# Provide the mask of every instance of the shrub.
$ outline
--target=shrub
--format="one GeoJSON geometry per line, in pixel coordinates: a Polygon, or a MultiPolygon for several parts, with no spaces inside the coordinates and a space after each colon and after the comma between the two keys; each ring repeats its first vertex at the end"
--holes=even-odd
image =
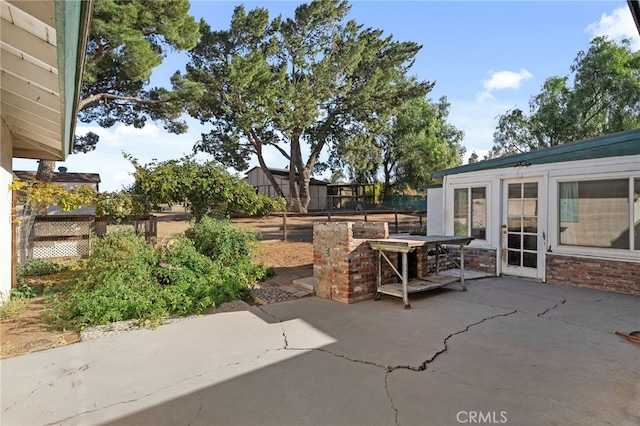
{"type": "Polygon", "coordinates": [[[192,223],[190,228],[184,233],[194,244],[198,251],[214,260],[230,264],[237,261],[242,258],[246,258],[251,256],[251,250],[257,243],[257,235],[255,232],[240,228],[234,225],[228,220],[218,220],[208,217],[203,217],[201,221],[197,223],[192,223]]]}
{"type": "Polygon", "coordinates": [[[35,297],[39,294],[34,287],[24,284],[19,284],[16,288],[11,291],[10,297],[13,299],[26,299],[35,297]]]}
{"type": "Polygon", "coordinates": [[[92,252],[79,281],[79,286],[90,289],[98,285],[104,285],[112,283],[134,285],[152,282],[152,270],[157,261],[152,247],[146,243],[142,235],[136,234],[129,230],[118,229],[100,238],[95,238],[92,242],[92,252]]]}
{"type": "Polygon", "coordinates": [[[18,277],[42,276],[52,274],[60,270],[60,266],[57,264],[49,261],[45,261],[38,259],[34,259],[29,261],[23,266],[18,270],[18,277]]]}
{"type": "Polygon", "coordinates": [[[71,327],[75,328],[137,318],[144,320],[161,318],[164,312],[161,306],[156,303],[157,291],[153,289],[155,282],[152,275],[156,261],[156,257],[152,247],[145,242],[143,237],[128,230],[116,230],[102,237],[92,240],[92,252],[82,272],[74,285],[66,293],[49,294],[45,301],[50,310],[44,314],[47,321],[63,328],[71,327]]]}
{"type": "Polygon", "coordinates": [[[156,250],[147,244],[142,237],[127,230],[115,231],[93,241],[92,252],[84,270],[75,284],[62,291],[47,291],[45,301],[48,309],[45,314],[45,321],[62,328],[78,328],[130,319],[135,319],[153,325],[159,325],[164,317],[197,314],[231,300],[240,299],[247,300],[250,296],[249,285],[263,278],[268,270],[264,265],[254,265],[250,255],[250,248],[256,241],[255,234],[238,229],[228,222],[218,222],[208,218],[188,232],[192,239],[184,235],[177,235],[170,246],[156,250]]]}

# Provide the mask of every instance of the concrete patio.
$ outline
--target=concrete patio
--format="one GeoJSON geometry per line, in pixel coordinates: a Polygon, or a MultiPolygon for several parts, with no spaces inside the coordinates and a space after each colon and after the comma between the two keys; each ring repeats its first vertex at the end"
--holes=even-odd
{"type": "Polygon", "coordinates": [[[390,297],[347,305],[314,297],[305,298],[234,312],[186,319],[152,330],[139,330],[1,361],[2,425],[75,424],[187,425],[397,425],[514,424],[637,425],[640,421],[640,346],[614,334],[614,330],[627,332],[640,329],[640,297],[585,289],[547,285],[534,281],[509,278],[491,278],[469,282],[465,293],[456,285],[411,296],[412,309],[404,310],[401,299],[390,297]]]}

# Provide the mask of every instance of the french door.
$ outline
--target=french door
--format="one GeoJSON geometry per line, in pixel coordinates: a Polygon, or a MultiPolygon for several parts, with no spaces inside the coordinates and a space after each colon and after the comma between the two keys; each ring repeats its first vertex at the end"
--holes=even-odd
{"type": "Polygon", "coordinates": [[[501,254],[503,274],[534,278],[541,278],[544,261],[544,240],[546,236],[541,227],[540,207],[540,180],[504,180],[503,185],[502,232],[502,247],[501,254]]]}

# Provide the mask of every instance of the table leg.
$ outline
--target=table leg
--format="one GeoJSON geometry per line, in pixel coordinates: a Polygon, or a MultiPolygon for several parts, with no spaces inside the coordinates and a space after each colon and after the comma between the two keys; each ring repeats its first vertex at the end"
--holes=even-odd
{"type": "Polygon", "coordinates": [[[402,252],[402,274],[403,296],[403,301],[405,309],[411,308],[408,298],[408,257],[407,252],[402,252]]]}
{"type": "Polygon", "coordinates": [[[382,285],[381,272],[382,274],[381,262],[382,258],[381,257],[381,251],[377,249],[377,275],[375,300],[379,300],[381,296],[381,294],[379,291],[382,285]]]}
{"type": "Polygon", "coordinates": [[[467,291],[466,285],[464,279],[464,246],[460,244],[460,278],[463,291],[467,291]]]}

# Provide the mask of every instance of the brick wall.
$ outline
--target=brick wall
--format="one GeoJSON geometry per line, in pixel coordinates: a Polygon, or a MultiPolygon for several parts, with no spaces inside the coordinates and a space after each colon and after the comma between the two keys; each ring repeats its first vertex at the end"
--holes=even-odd
{"type": "Polygon", "coordinates": [[[558,284],[598,289],[623,293],[640,295],[640,263],[584,258],[547,253],[546,260],[546,282],[552,284],[558,284]]]}
{"type": "MultiPolygon", "coordinates": [[[[465,269],[472,269],[489,273],[496,275],[496,249],[486,249],[469,247],[465,247],[464,251],[465,269]]],[[[450,253],[455,255],[456,259],[459,259],[459,248],[456,246],[449,246],[450,253]]]]}

